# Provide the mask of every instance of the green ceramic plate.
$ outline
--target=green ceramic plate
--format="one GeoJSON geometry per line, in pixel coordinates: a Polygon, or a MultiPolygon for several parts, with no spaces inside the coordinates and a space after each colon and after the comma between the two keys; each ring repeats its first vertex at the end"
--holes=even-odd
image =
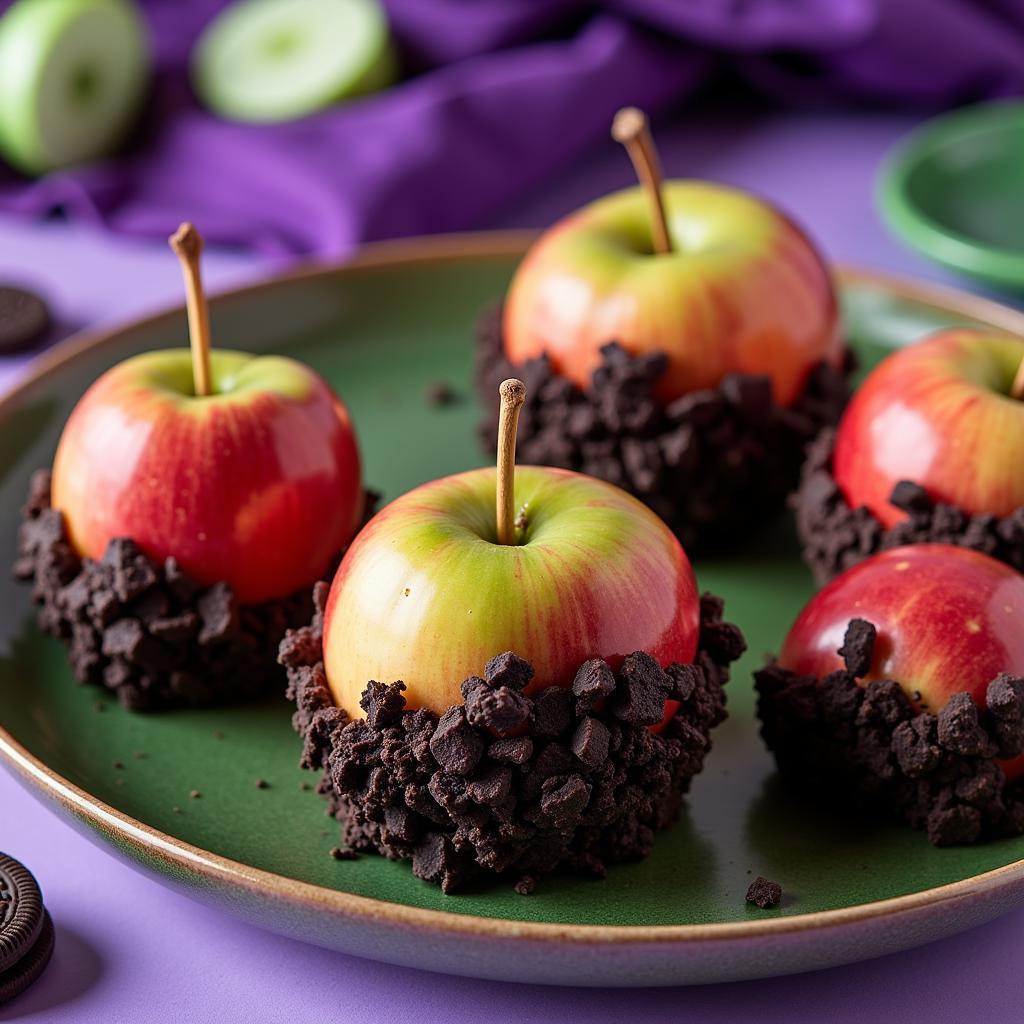
{"type": "Polygon", "coordinates": [[[1005,289],[1024,290],[1024,102],[1002,101],[962,109],[927,122],[898,145],[883,166],[879,182],[879,197],[884,216],[895,233],[927,256],[950,267],[1005,289]]]}
{"type": "MultiPolygon", "coordinates": [[[[167,884],[260,925],[319,944],[397,963],[481,977],[570,984],[661,985],[746,978],[815,968],[881,954],[966,928],[1024,901],[1024,839],[971,848],[935,850],[917,832],[815,816],[783,792],[756,734],[750,670],[773,648],[812,588],[784,519],[724,557],[697,563],[701,584],[725,596],[730,617],[743,624],[752,648],[730,684],[731,719],[716,733],[715,748],[680,824],[660,837],[650,860],[615,868],[604,883],[560,877],[523,899],[504,886],[450,898],[413,878],[407,866],[369,857],[341,864],[327,854],[337,839],[315,793],[300,789],[299,746],[283,699],[230,710],[142,716],[126,713],[96,691],[73,686],[61,646],[37,633],[25,591],[0,574],[0,751],[27,786],[66,818],[167,884]],[[789,895],[781,908],[767,913],[746,907],[743,893],[756,872],[782,881],[789,895]]],[[[479,236],[378,246],[348,266],[308,271],[220,297],[211,304],[215,335],[224,345],[285,352],[312,363],[342,391],[360,428],[368,479],[391,496],[438,475],[479,464],[472,402],[434,410],[423,399],[427,383],[443,378],[469,387],[472,321],[482,306],[500,296],[526,240],[519,236],[479,236]]],[[[19,508],[32,469],[49,463],[64,418],[88,384],[112,363],[143,349],[182,344],[184,313],[176,310],[99,338],[72,341],[42,362],[30,382],[0,403],[0,551],[12,552],[19,508]]],[[[1024,316],[983,300],[847,273],[842,283],[849,333],[868,364],[889,346],[950,322],[981,321],[1024,332],[1024,316]]]]}

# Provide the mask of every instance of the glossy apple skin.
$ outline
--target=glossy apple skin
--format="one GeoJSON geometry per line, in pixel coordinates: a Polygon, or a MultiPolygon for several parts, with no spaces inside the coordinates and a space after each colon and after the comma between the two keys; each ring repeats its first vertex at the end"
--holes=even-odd
{"type": "Polygon", "coordinates": [[[946,330],[889,356],[870,374],[854,396],[838,427],[832,471],[850,507],[865,506],[888,528],[907,516],[888,502],[894,485],[905,479],[922,485],[935,500],[954,504],[969,512],[1005,516],[1024,505],[1024,403],[1009,397],[1012,380],[1024,354],[1024,338],[975,330],[946,330]]]}
{"type": "Polygon", "coordinates": [[[62,433],[53,468],[52,502],[64,515],[72,543],[82,557],[100,558],[112,538],[129,537],[157,561],[173,555],[185,571],[204,585],[227,580],[242,603],[253,604],[288,595],[322,577],[361,521],[364,499],[356,438],[347,410],[328,385],[313,370],[291,359],[218,350],[211,357],[215,395],[195,397],[189,351],[183,349],[146,353],[117,365],[97,380],[75,407],[62,433]]]}
{"type": "Polygon", "coordinates": [[[400,497],[378,514],[354,541],[335,576],[325,613],[325,668],[334,699],[353,717],[363,717],[358,700],[369,679],[406,682],[408,706],[428,708],[440,714],[462,701],[459,685],[467,676],[480,674],[490,657],[510,649],[533,663],[536,672],[530,691],[549,685],[569,685],[583,660],[601,657],[615,666],[630,652],[645,650],[663,664],[693,661],[699,633],[699,600],[693,570],[679,542],[658,517],[638,501],[612,485],[568,471],[519,466],[515,479],[516,508],[526,506],[529,523],[520,545],[502,545],[495,542],[495,470],[482,469],[433,481],[400,497]]]}
{"type": "MultiPolygon", "coordinates": [[[[831,580],[803,609],[786,638],[778,662],[794,672],[821,677],[845,666],[837,653],[851,618],[862,618],[876,626],[877,638],[871,670],[865,681],[883,678],[896,679],[913,701],[915,691],[921,695],[915,706],[936,714],[954,693],[967,690],[977,705],[984,708],[987,684],[1001,672],[1024,676],[1024,576],[1003,563],[972,550],[941,544],[923,544],[896,548],[871,557],[831,580]]],[[[1024,756],[1003,764],[1009,778],[1024,772],[1024,756]]]]}
{"type": "Polygon", "coordinates": [[[614,340],[635,355],[663,350],[670,361],[656,393],[665,402],[691,391],[714,387],[728,374],[738,372],[769,375],[777,402],[790,405],[802,392],[809,370],[822,359],[839,366],[842,351],[836,298],[829,272],[807,236],[778,210],[745,192],[698,181],[671,181],[663,189],[673,253],[653,255],[647,203],[639,188],[624,190],[594,202],[552,226],[530,249],[513,278],[504,309],[503,335],[506,353],[515,365],[547,352],[555,370],[586,390],[604,344],[614,340]]]}

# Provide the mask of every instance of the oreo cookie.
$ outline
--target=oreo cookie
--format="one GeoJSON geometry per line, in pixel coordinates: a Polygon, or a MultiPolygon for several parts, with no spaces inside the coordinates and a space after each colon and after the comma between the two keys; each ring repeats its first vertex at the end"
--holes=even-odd
{"type": "Polygon", "coordinates": [[[4,854],[0,854],[0,1005],[16,997],[36,980],[49,962],[55,944],[55,934],[52,922],[43,904],[42,896],[35,878],[21,863],[4,854]]]}
{"type": "Polygon", "coordinates": [[[42,298],[33,292],[14,286],[0,286],[0,355],[14,353],[30,347],[42,340],[52,326],[52,318],[48,306],[42,298]]]}

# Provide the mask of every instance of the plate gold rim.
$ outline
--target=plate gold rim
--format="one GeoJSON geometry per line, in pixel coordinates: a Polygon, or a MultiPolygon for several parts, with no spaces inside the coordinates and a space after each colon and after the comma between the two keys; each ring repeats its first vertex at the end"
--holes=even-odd
{"type": "MultiPolygon", "coordinates": [[[[100,801],[47,766],[0,725],[0,756],[29,784],[86,823],[119,840],[121,844],[172,867],[304,909],[330,912],[338,917],[487,938],[568,942],[575,944],[697,943],[762,938],[823,929],[921,910],[997,890],[1024,879],[1024,859],[969,878],[909,894],[838,909],[784,917],[711,924],[653,925],[580,925],[519,921],[420,908],[327,888],[255,868],[205,850],[153,828],[100,801]]],[[[412,263],[457,261],[467,258],[511,258],[523,254],[535,232],[512,231],[422,237],[368,244],[354,258],[338,263],[302,266],[287,273],[217,294],[212,305],[303,279],[372,268],[385,268],[412,263]]],[[[838,282],[868,286],[1024,336],[1024,314],[994,301],[946,286],[853,267],[841,267],[836,272],[838,282]]],[[[183,315],[183,307],[177,305],[106,330],[75,335],[31,362],[26,379],[0,397],[0,421],[16,401],[67,362],[117,341],[124,333],[149,327],[162,320],[183,315]]]]}

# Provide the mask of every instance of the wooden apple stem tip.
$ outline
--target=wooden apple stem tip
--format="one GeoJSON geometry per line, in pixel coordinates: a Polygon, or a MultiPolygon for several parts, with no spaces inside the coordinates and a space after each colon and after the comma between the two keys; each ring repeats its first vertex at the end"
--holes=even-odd
{"type": "Polygon", "coordinates": [[[515,457],[518,420],[526,395],[526,389],[522,381],[513,378],[504,380],[499,387],[500,403],[498,434],[496,503],[498,543],[512,545],[516,543],[514,496],[515,457]]]}
{"type": "Polygon", "coordinates": [[[1011,387],[1011,397],[1020,401],[1024,401],[1024,359],[1022,359],[1020,364],[1017,369],[1013,383],[1011,387]]]}
{"type": "Polygon", "coordinates": [[[207,396],[213,393],[210,364],[210,331],[208,307],[201,280],[200,267],[200,257],[203,245],[202,237],[192,224],[186,222],[170,237],[169,244],[180,260],[184,276],[195,394],[199,396],[207,396]]]}
{"type": "Polygon", "coordinates": [[[634,107],[627,107],[618,111],[613,121],[611,130],[614,140],[625,146],[649,203],[655,252],[666,255],[672,251],[662,192],[662,174],[656,149],[649,130],[647,117],[643,111],[634,107]]]}

